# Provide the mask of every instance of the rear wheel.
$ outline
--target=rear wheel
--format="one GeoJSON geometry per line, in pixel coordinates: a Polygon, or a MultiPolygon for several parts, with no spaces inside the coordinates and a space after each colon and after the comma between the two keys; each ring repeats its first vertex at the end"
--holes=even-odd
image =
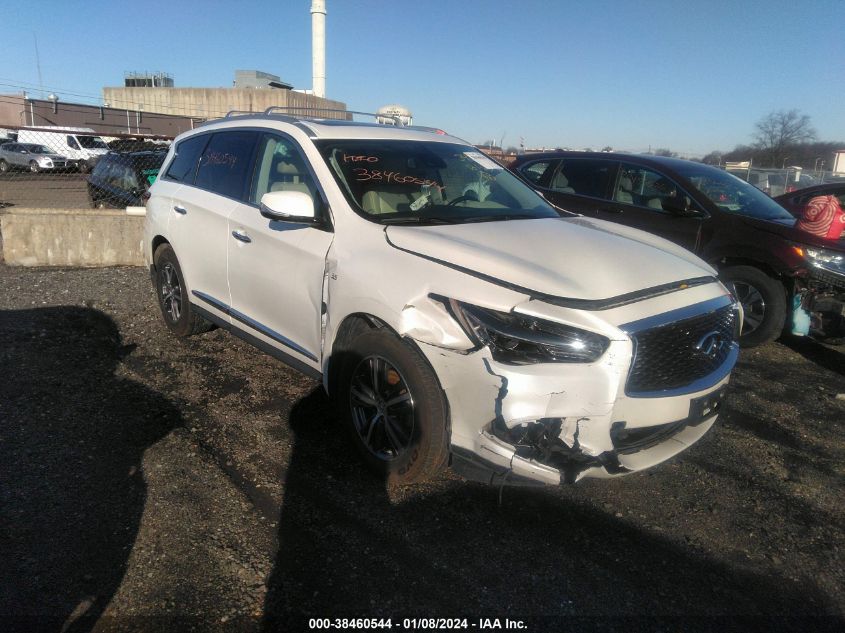
{"type": "Polygon", "coordinates": [[[8,163],[4,160],[0,159],[0,173],[6,173],[9,171],[9,167],[8,163]]]}
{"type": "Polygon", "coordinates": [[[156,271],[156,296],[166,325],[177,336],[184,337],[210,330],[214,326],[196,313],[189,301],[182,271],[175,253],[169,244],[163,244],[155,251],[154,260],[156,271]]]}
{"type": "Polygon", "coordinates": [[[353,442],[369,468],[392,484],[410,484],[430,478],[442,470],[448,457],[447,418],[445,401],[435,374],[418,351],[387,330],[372,330],[359,335],[345,352],[339,383],[339,398],[344,417],[353,442]]]}
{"type": "Polygon", "coordinates": [[[742,304],[744,315],[743,327],[740,336],[740,345],[746,348],[756,346],[776,339],[784,328],[786,316],[786,293],[783,285],[756,267],[750,266],[734,266],[723,269],[718,276],[733,292],[738,301],[742,304]]]}

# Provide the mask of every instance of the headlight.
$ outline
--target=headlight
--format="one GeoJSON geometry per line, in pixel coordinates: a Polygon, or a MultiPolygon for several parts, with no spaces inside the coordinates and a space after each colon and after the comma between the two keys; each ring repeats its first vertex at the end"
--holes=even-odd
{"type": "Polygon", "coordinates": [[[812,265],[845,274],[845,253],[816,248],[807,247],[805,250],[807,258],[812,265]]]}
{"type": "Polygon", "coordinates": [[[516,313],[505,313],[459,302],[449,298],[446,303],[455,318],[470,338],[479,345],[489,346],[494,359],[504,363],[517,365],[543,363],[586,363],[598,360],[608,348],[610,340],[604,336],[576,328],[516,313]]]}

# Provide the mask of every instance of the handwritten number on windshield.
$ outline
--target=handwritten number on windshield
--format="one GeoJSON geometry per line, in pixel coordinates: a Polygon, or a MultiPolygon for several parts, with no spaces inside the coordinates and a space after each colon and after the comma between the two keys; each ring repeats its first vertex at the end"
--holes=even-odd
{"type": "Polygon", "coordinates": [[[393,171],[372,170],[365,168],[354,168],[353,171],[356,181],[363,182],[369,181],[402,184],[407,184],[423,186],[427,185],[442,191],[446,188],[438,184],[436,181],[403,174],[393,171]]]}

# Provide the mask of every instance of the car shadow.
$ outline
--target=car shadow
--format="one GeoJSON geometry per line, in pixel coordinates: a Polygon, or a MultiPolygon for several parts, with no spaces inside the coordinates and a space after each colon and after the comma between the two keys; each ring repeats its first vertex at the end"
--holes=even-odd
{"type": "Polygon", "coordinates": [[[780,342],[808,360],[828,370],[836,373],[845,377],[845,347],[835,350],[820,343],[809,337],[796,337],[791,336],[782,338],[780,342]]]}
{"type": "Polygon", "coordinates": [[[555,489],[498,489],[445,476],[425,485],[389,489],[385,482],[364,473],[345,436],[334,422],[330,402],[319,388],[293,406],[289,420],[294,439],[278,524],[278,555],[268,582],[263,619],[264,630],[305,630],[311,618],[393,618],[394,626],[405,617],[474,617],[527,616],[534,630],[559,630],[562,623],[577,625],[577,630],[617,629],[626,617],[625,630],[653,629],[660,618],[672,630],[688,630],[687,624],[703,620],[724,631],[728,620],[751,617],[747,630],[772,621],[782,627],[792,621],[801,629],[812,617],[836,611],[816,588],[787,579],[756,573],[739,561],[716,560],[678,535],[658,534],[570,495],[555,494],[555,489]]]}
{"type": "Polygon", "coordinates": [[[0,311],[0,333],[3,376],[0,386],[0,542],[0,609],[4,630],[91,631],[122,581],[144,509],[147,488],[142,467],[144,451],[181,423],[179,412],[167,399],[135,382],[115,376],[116,366],[132,347],[122,345],[117,326],[108,316],[97,310],[72,306],[0,311]]]}

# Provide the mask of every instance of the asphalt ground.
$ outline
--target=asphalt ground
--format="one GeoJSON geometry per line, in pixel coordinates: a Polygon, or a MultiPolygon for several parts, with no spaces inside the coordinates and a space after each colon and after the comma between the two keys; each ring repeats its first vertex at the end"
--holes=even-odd
{"type": "Polygon", "coordinates": [[[87,190],[87,175],[74,171],[52,173],[48,172],[32,173],[16,170],[0,175],[0,208],[13,206],[27,208],[91,208],[87,190]]]}
{"type": "Polygon", "coordinates": [[[845,395],[845,348],[822,347],[811,341],[778,342],[743,353],[733,376],[724,413],[712,431],[687,453],[646,473],[558,488],[493,488],[461,479],[450,471],[424,485],[391,490],[362,470],[320,386],[219,329],[184,341],[172,337],[161,323],[146,271],[134,268],[76,270],[0,268],[0,629],[26,631],[309,630],[309,618],[391,618],[391,631],[422,630],[429,624],[404,618],[467,618],[466,630],[484,630],[485,618],[520,620],[532,631],[842,630],[845,625],[845,510],[843,502],[845,395]]]}

